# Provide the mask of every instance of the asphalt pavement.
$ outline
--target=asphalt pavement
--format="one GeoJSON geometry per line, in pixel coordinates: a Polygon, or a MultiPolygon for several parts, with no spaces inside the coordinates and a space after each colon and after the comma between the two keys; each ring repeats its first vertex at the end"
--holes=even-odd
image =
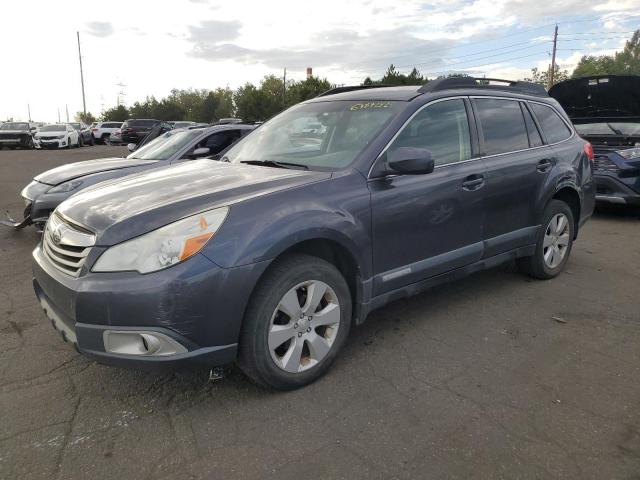
{"type": "MultiPolygon", "coordinates": [[[[207,370],[160,375],[101,366],[80,356],[60,338],[43,315],[32,291],[30,253],[40,238],[33,228],[18,232],[0,229],[0,479],[302,479],[616,479],[640,479],[640,220],[637,212],[622,208],[600,210],[581,232],[565,272],[552,281],[534,281],[518,273],[511,264],[439,287],[421,295],[395,303],[373,313],[366,324],[353,330],[348,344],[329,373],[311,386],[291,393],[275,393],[255,387],[236,368],[222,381],[209,382],[207,370]]],[[[95,146],[65,151],[0,151],[0,207],[18,216],[24,205],[18,194],[36,173],[68,162],[125,154],[124,147],[95,146]]]]}

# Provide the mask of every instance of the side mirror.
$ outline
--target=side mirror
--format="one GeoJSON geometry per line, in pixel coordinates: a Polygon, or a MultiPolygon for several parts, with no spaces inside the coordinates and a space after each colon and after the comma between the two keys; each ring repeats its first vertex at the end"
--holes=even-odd
{"type": "Polygon", "coordinates": [[[390,171],[401,174],[427,174],[433,172],[435,165],[431,152],[427,149],[410,147],[401,147],[387,151],[387,166],[390,171]]]}
{"type": "Polygon", "coordinates": [[[206,155],[210,153],[210,149],[207,147],[202,147],[194,150],[192,154],[193,157],[197,157],[206,155]]]}
{"type": "Polygon", "coordinates": [[[127,146],[127,149],[131,152],[135,151],[137,147],[137,145],[133,143],[129,143],[127,146]]]}

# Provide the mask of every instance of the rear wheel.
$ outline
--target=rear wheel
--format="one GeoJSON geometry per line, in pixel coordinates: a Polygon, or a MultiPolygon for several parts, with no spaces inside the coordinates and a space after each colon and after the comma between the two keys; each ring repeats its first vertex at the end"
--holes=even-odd
{"type": "Polygon", "coordinates": [[[571,250],[575,233],[575,223],[572,210],[567,204],[559,200],[552,200],[544,211],[542,226],[539,232],[535,251],[532,256],[518,259],[518,265],[521,271],[535,278],[542,279],[554,278],[562,271],[568,260],[571,250]]]}
{"type": "Polygon", "coordinates": [[[79,147],[83,147],[84,145],[84,141],[82,135],[78,135],[78,141],[77,146],[79,147]]]}
{"type": "Polygon", "coordinates": [[[281,390],[298,388],[314,381],[327,371],[348,336],[351,322],[351,298],[349,288],[343,276],[332,264],[313,256],[296,254],[284,258],[274,265],[261,281],[252,296],[245,317],[240,341],[239,364],[243,371],[257,383],[263,386],[281,390]]]}
{"type": "Polygon", "coordinates": [[[90,146],[94,146],[95,144],[95,140],[93,134],[91,133],[89,142],[90,146]]]}

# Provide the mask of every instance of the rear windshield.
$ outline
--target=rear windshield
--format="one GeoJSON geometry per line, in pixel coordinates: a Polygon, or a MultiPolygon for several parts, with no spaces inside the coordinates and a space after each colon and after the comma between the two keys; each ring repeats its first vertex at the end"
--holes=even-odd
{"type": "Polygon", "coordinates": [[[16,123],[13,122],[9,123],[5,123],[1,125],[0,124],[0,129],[3,130],[29,130],[29,124],[27,123],[16,123]]]}
{"type": "Polygon", "coordinates": [[[127,120],[127,126],[132,127],[150,127],[160,122],[153,120],[127,120]]]}
{"type": "Polygon", "coordinates": [[[42,127],[41,126],[40,131],[46,132],[61,131],[66,131],[66,126],[64,125],[46,125],[42,127]]]}
{"type": "Polygon", "coordinates": [[[406,107],[406,102],[390,101],[328,101],[300,104],[289,109],[265,123],[226,153],[225,158],[234,163],[251,162],[284,162],[296,164],[310,169],[333,170],[346,167],[354,161],[359,153],[363,151],[389,121],[402,109],[406,107]]]}

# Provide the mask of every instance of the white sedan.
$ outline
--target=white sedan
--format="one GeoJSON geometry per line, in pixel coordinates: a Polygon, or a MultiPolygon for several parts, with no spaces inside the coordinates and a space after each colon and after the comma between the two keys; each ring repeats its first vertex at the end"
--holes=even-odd
{"type": "Polygon", "coordinates": [[[36,148],[64,148],[79,147],[79,133],[72,126],[65,124],[50,124],[41,127],[35,135],[35,144],[36,148]]]}

